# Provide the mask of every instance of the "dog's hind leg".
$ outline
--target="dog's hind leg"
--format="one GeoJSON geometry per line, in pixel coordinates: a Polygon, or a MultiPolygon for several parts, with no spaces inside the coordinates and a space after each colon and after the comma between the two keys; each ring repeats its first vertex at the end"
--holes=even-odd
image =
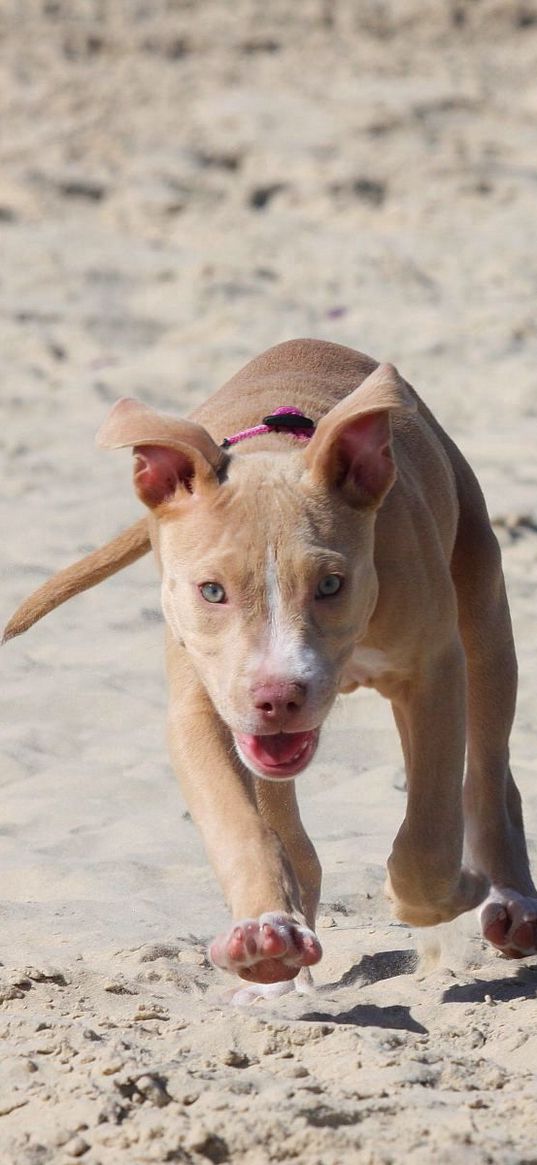
{"type": "Polygon", "coordinates": [[[459,476],[465,474],[458,533],[452,561],[452,574],[457,593],[460,631],[466,655],[468,686],[467,770],[464,791],[466,845],[471,865],[490,879],[490,892],[480,911],[481,926],[485,938],[510,957],[520,957],[537,951],[537,894],[529,867],[520,796],[509,766],[509,737],[514,717],[517,682],[517,666],[498,543],[490,526],[484,501],[471,470],[465,465],[457,467],[459,476]]]}
{"type": "Polygon", "coordinates": [[[400,920],[416,926],[429,926],[448,921],[477,906],[486,894],[487,880],[463,865],[463,820],[462,791],[465,743],[465,678],[464,655],[456,630],[442,645],[435,644],[422,659],[419,666],[392,692],[392,704],[404,751],[407,774],[407,804],[405,818],[395,840],[388,864],[388,892],[394,901],[395,913],[400,920]]]}

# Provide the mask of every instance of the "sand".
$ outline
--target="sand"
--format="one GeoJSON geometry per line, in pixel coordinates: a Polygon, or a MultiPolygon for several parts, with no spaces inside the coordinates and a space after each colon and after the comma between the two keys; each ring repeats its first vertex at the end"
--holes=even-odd
{"type": "MultiPolygon", "coordinates": [[[[140,513],[130,485],[129,455],[96,452],[93,437],[111,402],[126,393],[183,415],[253,355],[279,340],[306,335],[341,341],[398,364],[450,430],[480,475],[502,544],[520,662],[520,700],[511,749],[533,853],[537,834],[535,669],[537,563],[536,226],[537,4],[487,0],[362,0],[129,2],[8,0],[2,8],[2,167],[0,173],[3,617],[51,573],[120,530],[140,513]]],[[[148,559],[58,611],[2,651],[0,1049],[0,1157],[8,1165],[231,1161],[243,1165],[296,1160],[310,1165],[528,1164],[537,1161],[537,961],[506,962],[481,942],[473,916],[421,935],[393,921],[383,894],[384,864],[404,809],[400,754],[388,707],[370,691],[343,698],[327,724],[318,761],[299,780],[300,804],[326,870],[319,931],[325,951],[313,994],[230,1009],[227,977],[207,964],[205,945],[228,916],[166,759],[161,617],[155,568],[148,559]]]]}

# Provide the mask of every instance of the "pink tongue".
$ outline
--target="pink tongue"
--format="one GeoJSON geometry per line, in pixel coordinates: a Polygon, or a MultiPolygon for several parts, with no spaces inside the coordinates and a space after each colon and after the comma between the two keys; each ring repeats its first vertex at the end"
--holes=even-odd
{"type": "Polygon", "coordinates": [[[312,732],[299,732],[297,733],[284,733],[260,736],[241,734],[237,739],[244,749],[253,759],[257,759],[261,764],[269,766],[289,763],[301,748],[305,747],[311,736],[312,732]]]}

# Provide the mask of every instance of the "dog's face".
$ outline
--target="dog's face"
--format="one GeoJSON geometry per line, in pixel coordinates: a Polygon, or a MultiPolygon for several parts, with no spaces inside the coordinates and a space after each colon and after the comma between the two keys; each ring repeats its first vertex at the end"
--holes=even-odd
{"type": "Polygon", "coordinates": [[[163,574],[162,599],[165,616],[174,636],[183,643],[220,716],[230,728],[244,762],[261,776],[293,776],[307,765],[315,750],[319,729],[339,690],[341,675],[355,641],[364,634],[376,601],[377,587],[373,561],[374,511],[368,508],[359,513],[312,481],[301,452],[252,453],[231,458],[225,479],[206,495],[171,503],[161,514],[159,540],[163,574]]]}
{"type": "Polygon", "coordinates": [[[374,531],[376,511],[396,477],[391,448],[390,407],[409,407],[404,388],[395,371],[384,366],[322,419],[305,452],[292,438],[258,452],[254,445],[231,456],[215,445],[206,430],[192,424],[161,417],[135,402],[119,402],[101,434],[101,444],[134,446],[136,491],[157,515],[164,615],[175,639],[183,644],[220,717],[231,731],[240,758],[255,775],[274,780],[293,777],[305,768],[316,750],[320,728],[340,689],[344,668],[357,642],[364,636],[378,597],[374,562],[374,531]]]}

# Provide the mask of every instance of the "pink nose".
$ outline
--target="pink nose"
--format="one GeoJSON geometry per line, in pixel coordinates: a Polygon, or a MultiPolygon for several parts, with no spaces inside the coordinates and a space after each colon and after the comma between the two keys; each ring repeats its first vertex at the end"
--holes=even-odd
{"type": "Polygon", "coordinates": [[[263,715],[269,721],[285,719],[297,713],[306,701],[307,691],[306,685],[300,683],[288,681],[267,681],[257,685],[254,690],[254,705],[263,715]]]}

